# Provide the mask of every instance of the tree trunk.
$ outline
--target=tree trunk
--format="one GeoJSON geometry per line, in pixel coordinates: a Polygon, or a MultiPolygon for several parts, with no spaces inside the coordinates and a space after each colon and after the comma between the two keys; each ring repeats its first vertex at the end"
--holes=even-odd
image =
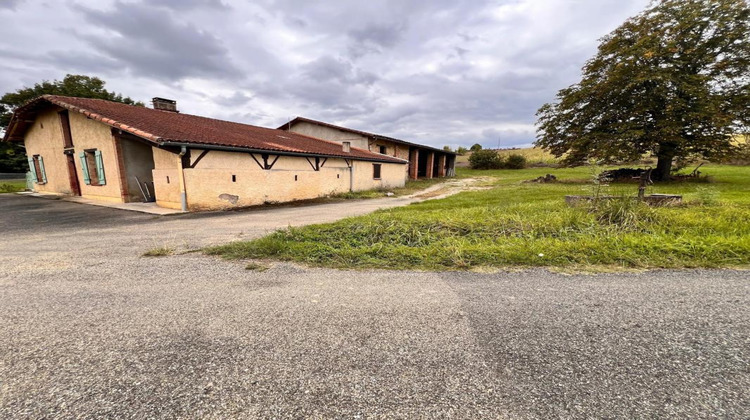
{"type": "Polygon", "coordinates": [[[676,154],[676,145],[669,143],[663,143],[659,145],[659,150],[657,154],[657,167],[652,173],[652,179],[655,181],[668,181],[670,177],[673,160],[676,154]]]}

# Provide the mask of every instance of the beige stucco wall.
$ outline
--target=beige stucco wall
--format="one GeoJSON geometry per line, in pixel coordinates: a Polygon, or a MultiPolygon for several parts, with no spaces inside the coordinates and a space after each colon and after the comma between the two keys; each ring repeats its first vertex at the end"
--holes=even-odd
{"type": "MultiPolygon", "coordinates": [[[[71,133],[75,150],[76,168],[82,197],[107,201],[122,202],[121,188],[115,140],[111,133],[111,128],[104,124],[88,118],[84,115],[74,112],[70,112],[71,133]],[[97,149],[101,151],[106,181],[106,185],[98,186],[86,185],[83,181],[80,162],[79,153],[86,149],[97,149]]],[[[62,136],[59,140],[62,144],[62,136]]]]}
{"type": "MultiPolygon", "coordinates": [[[[247,153],[211,151],[193,168],[184,169],[186,184],[188,206],[190,210],[223,209],[314,198],[349,191],[350,187],[349,169],[343,159],[329,158],[320,170],[315,172],[304,157],[281,156],[271,170],[262,170],[254,160],[247,153]],[[234,174],[235,182],[231,181],[234,174]]],[[[372,180],[373,172],[372,163],[366,162],[354,161],[354,191],[378,188],[392,188],[404,185],[404,165],[382,163],[382,180],[372,180]]],[[[191,155],[193,161],[201,152],[193,149],[191,155]]],[[[261,156],[255,156],[262,163],[261,156]]]]}
{"type": "Polygon", "coordinates": [[[27,156],[40,155],[43,159],[47,180],[47,184],[34,184],[34,190],[38,192],[48,192],[64,194],[72,194],[68,175],[67,162],[63,149],[64,144],[57,110],[49,110],[38,115],[33,125],[29,127],[24,140],[27,156]]]}
{"type": "MultiPolygon", "coordinates": [[[[396,157],[407,160],[409,159],[409,147],[401,144],[384,140],[377,140],[371,145],[367,137],[362,135],[302,121],[291,125],[290,131],[326,140],[340,142],[347,141],[351,142],[352,147],[356,147],[378,153],[381,145],[386,147],[386,155],[396,157]]],[[[403,179],[408,179],[408,165],[398,165],[403,167],[402,174],[403,179]]]]}
{"type": "Polygon", "coordinates": [[[373,164],[377,164],[377,162],[354,161],[354,191],[361,191],[375,189],[383,189],[403,187],[406,181],[405,172],[408,165],[402,164],[393,164],[381,163],[381,179],[373,179],[373,164]]]}
{"type": "Polygon", "coordinates": [[[351,142],[351,146],[367,150],[369,150],[368,138],[365,136],[333,128],[305,122],[299,122],[292,125],[290,131],[321,139],[332,141],[341,142],[347,141],[351,142]]]}
{"type": "Polygon", "coordinates": [[[154,167],[153,173],[154,191],[157,205],[166,208],[180,209],[181,205],[179,183],[179,174],[178,167],[180,158],[178,154],[158,148],[152,148],[153,152],[154,167]]]}
{"type": "MultiPolygon", "coordinates": [[[[76,171],[81,191],[82,197],[108,201],[122,201],[120,189],[120,180],[114,140],[109,127],[101,123],[88,119],[82,114],[70,112],[71,135],[73,140],[76,171]],[[98,186],[87,185],[83,182],[79,153],[86,149],[97,149],[101,151],[104,168],[106,185],[98,186]]],[[[68,172],[67,159],[63,152],[64,143],[61,125],[57,112],[60,108],[41,112],[36,118],[34,123],[26,133],[24,142],[28,156],[39,154],[43,158],[47,180],[47,184],[36,184],[34,190],[40,192],[50,192],[64,194],[72,194],[68,172]]]]}

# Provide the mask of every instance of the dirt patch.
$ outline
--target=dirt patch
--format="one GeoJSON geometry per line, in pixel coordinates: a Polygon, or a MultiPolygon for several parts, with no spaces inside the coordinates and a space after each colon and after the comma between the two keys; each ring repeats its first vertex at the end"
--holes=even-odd
{"type": "Polygon", "coordinates": [[[461,192],[469,191],[486,190],[492,187],[486,184],[493,178],[488,177],[478,177],[474,178],[466,178],[458,179],[435,185],[412,195],[407,197],[422,200],[440,198],[444,198],[461,192]]]}

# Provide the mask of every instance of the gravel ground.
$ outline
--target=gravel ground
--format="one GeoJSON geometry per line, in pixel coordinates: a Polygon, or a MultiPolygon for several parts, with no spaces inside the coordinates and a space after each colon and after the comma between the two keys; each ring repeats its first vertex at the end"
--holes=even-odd
{"type": "Polygon", "coordinates": [[[580,276],[553,274],[543,270],[495,274],[324,270],[275,263],[265,272],[246,270],[244,266],[193,253],[160,258],[139,257],[148,248],[166,243],[188,248],[233,238],[258,236],[289,218],[305,223],[354,210],[330,205],[164,218],[33,198],[0,196],[0,226],[3,230],[0,253],[0,418],[577,418],[750,418],[750,312],[750,272],[725,270],[668,271],[580,276]]]}

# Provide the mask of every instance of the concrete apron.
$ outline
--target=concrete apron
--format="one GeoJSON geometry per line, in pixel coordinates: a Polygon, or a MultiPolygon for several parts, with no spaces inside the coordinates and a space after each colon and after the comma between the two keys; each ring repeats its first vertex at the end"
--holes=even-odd
{"type": "MultiPolygon", "coordinates": [[[[366,199],[376,204],[380,200],[390,203],[384,207],[391,207],[407,205],[416,202],[445,198],[463,191],[473,191],[487,189],[491,187],[477,187],[473,185],[482,179],[476,178],[467,178],[463,179],[452,180],[437,184],[407,196],[384,197],[379,199],[366,199]]],[[[160,207],[153,203],[125,203],[109,202],[89,199],[78,196],[69,196],[55,193],[26,191],[15,193],[20,195],[85,204],[97,206],[138,212],[156,215],[171,215],[187,213],[179,210],[160,207]]]]}
{"type": "Polygon", "coordinates": [[[26,192],[20,192],[16,194],[30,196],[40,198],[59,200],[77,203],[118,209],[138,212],[156,215],[170,215],[186,213],[180,210],[160,207],[153,203],[123,203],[100,201],[77,196],[73,197],[60,194],[48,193],[26,192]]]}

